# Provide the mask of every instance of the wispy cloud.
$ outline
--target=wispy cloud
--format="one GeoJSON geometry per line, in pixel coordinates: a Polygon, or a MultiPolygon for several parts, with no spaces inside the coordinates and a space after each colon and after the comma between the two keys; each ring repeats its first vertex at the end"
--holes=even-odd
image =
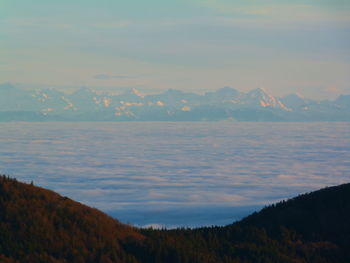
{"type": "Polygon", "coordinates": [[[111,29],[115,29],[124,28],[130,25],[132,23],[125,21],[119,22],[111,21],[113,22],[110,22],[94,23],[90,25],[96,28],[111,29]]]}
{"type": "Polygon", "coordinates": [[[124,75],[116,75],[102,74],[98,74],[92,77],[95,79],[102,80],[119,79],[133,79],[137,78],[136,76],[124,75]]]}
{"type": "Polygon", "coordinates": [[[302,3],[298,2],[291,3],[282,1],[277,3],[270,1],[259,2],[257,1],[243,1],[207,0],[199,0],[198,3],[219,13],[232,21],[247,26],[262,26],[268,24],[274,27],[294,24],[311,23],[319,23],[323,24],[332,22],[335,23],[346,23],[350,22],[350,5],[345,8],[334,8],[332,9],[327,6],[313,2],[302,3]]]}
{"type": "Polygon", "coordinates": [[[350,1],[344,0],[327,1],[299,0],[292,1],[262,0],[241,1],[237,0],[221,0],[155,1],[147,2],[140,0],[126,1],[122,3],[108,1],[103,4],[96,0],[89,1],[83,6],[77,2],[73,4],[67,0],[57,1],[47,1],[42,3],[22,2],[20,10],[17,5],[21,1],[13,0],[0,1],[6,3],[0,8],[1,68],[0,83],[5,81],[62,86],[76,86],[85,85],[99,87],[102,83],[106,86],[127,85],[144,86],[150,89],[179,88],[205,91],[227,85],[233,85],[246,90],[262,84],[268,86],[282,94],[295,92],[299,83],[307,81],[309,86],[322,81],[325,87],[331,83],[341,89],[348,87],[349,80],[350,14],[350,1]],[[324,61],[338,66],[323,67],[324,61]],[[313,63],[306,64],[305,58],[313,63]],[[288,62],[295,59],[293,63],[288,62]]]}

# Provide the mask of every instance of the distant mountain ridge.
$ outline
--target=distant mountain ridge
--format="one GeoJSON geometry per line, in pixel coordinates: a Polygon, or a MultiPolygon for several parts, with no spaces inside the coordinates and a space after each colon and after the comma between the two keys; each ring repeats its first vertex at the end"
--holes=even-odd
{"type": "Polygon", "coordinates": [[[30,184],[24,184],[5,176],[0,176],[0,263],[62,263],[66,262],[89,263],[111,263],[115,262],[124,263],[252,263],[260,262],[273,263],[341,263],[350,262],[350,226],[349,222],[350,212],[350,184],[326,188],[266,207],[259,212],[253,214],[238,222],[222,227],[205,227],[194,229],[157,230],[147,229],[140,229],[123,224],[101,212],[53,192],[30,184]]]}
{"type": "Polygon", "coordinates": [[[212,92],[208,92],[202,95],[170,89],[159,94],[144,95],[136,89],[132,89],[117,95],[102,93],[86,88],[81,88],[70,95],[54,89],[26,90],[19,89],[10,84],[0,84],[0,121],[214,121],[227,119],[241,121],[350,121],[350,95],[342,95],[333,101],[317,101],[304,98],[296,94],[292,94],[279,98],[273,96],[263,89],[257,89],[244,93],[229,87],[225,87],[212,92]]]}

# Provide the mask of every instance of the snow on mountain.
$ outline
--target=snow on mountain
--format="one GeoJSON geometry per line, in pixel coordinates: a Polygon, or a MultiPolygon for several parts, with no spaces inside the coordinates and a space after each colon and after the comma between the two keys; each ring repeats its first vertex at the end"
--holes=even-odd
{"type": "Polygon", "coordinates": [[[19,89],[10,84],[0,84],[0,120],[8,120],[9,112],[15,116],[24,112],[32,112],[39,116],[44,115],[46,119],[79,120],[199,120],[218,120],[230,118],[240,120],[274,121],[287,120],[293,121],[328,120],[350,120],[350,95],[341,95],[336,100],[319,102],[306,99],[294,93],[281,98],[276,98],[263,89],[257,89],[244,93],[229,87],[225,87],[212,92],[208,92],[202,95],[171,89],[158,94],[146,95],[135,89],[131,89],[119,94],[110,94],[99,92],[86,88],[82,88],[70,94],[62,92],[52,88],[40,90],[25,90],[19,89]]]}
{"type": "Polygon", "coordinates": [[[266,90],[261,88],[260,88],[253,90],[245,94],[242,99],[242,103],[245,104],[257,106],[266,107],[278,108],[286,111],[290,111],[290,109],[285,106],[280,100],[269,94],[268,94],[266,90]]]}
{"type": "Polygon", "coordinates": [[[144,98],[146,96],[143,94],[138,90],[134,88],[132,88],[131,92],[135,95],[141,98],[144,98]]]}
{"type": "Polygon", "coordinates": [[[134,88],[128,90],[121,94],[112,97],[115,99],[119,102],[121,101],[134,102],[141,102],[144,100],[144,96],[141,92],[134,88]]]}
{"type": "Polygon", "coordinates": [[[40,90],[36,90],[32,93],[32,97],[36,98],[40,105],[41,111],[47,114],[51,112],[54,113],[70,108],[74,108],[70,101],[65,98],[65,93],[58,91],[53,88],[49,88],[49,89],[40,90]]]}

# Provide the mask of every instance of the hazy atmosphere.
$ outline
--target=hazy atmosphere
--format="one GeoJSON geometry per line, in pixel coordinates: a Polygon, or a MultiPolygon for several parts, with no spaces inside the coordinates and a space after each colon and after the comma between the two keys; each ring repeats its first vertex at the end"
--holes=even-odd
{"type": "Polygon", "coordinates": [[[318,99],[333,99],[342,94],[350,93],[350,2],[346,0],[294,1],[258,1],[207,0],[145,1],[138,0],[122,1],[103,0],[69,1],[37,1],[0,0],[0,82],[10,82],[23,88],[52,87],[67,89],[85,86],[100,89],[127,88],[137,87],[150,92],[172,88],[188,91],[203,92],[229,86],[245,91],[257,88],[264,88],[275,95],[280,96],[296,92],[318,99]]]}
{"type": "Polygon", "coordinates": [[[350,262],[350,0],[126,0],[0,0],[0,263],[114,263],[339,263],[350,262]]]}
{"type": "Polygon", "coordinates": [[[287,123],[265,123],[205,122],[195,123],[177,122],[139,123],[60,123],[2,123],[0,134],[0,142],[2,146],[0,152],[0,170],[4,173],[13,175],[20,180],[46,187],[74,199],[102,210],[125,222],[141,226],[152,224],[170,227],[179,226],[219,225],[228,224],[267,204],[323,187],[345,183],[349,180],[350,166],[350,123],[287,123]]]}
{"type": "Polygon", "coordinates": [[[276,1],[272,0],[232,1],[225,0],[127,1],[98,0],[76,1],[42,1],[0,0],[0,120],[1,130],[0,171],[28,182],[32,181],[107,212],[123,221],[141,226],[155,224],[169,227],[176,226],[223,225],[234,221],[263,205],[326,186],[345,183],[349,177],[350,91],[350,2],[345,0],[327,1],[276,1]]]}

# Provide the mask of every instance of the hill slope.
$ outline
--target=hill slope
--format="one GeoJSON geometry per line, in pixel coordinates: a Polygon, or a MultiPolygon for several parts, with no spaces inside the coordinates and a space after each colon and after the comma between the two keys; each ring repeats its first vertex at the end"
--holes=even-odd
{"type": "Polygon", "coordinates": [[[97,210],[93,209],[48,190],[19,182],[5,177],[0,177],[0,256],[0,262],[6,262],[5,257],[10,262],[39,262],[133,262],[132,257],[126,254],[121,247],[120,242],[129,238],[140,240],[144,238],[132,228],[122,224],[112,218],[97,210]]]}
{"type": "Polygon", "coordinates": [[[241,221],[224,227],[209,227],[193,229],[160,230],[138,229],[122,224],[103,213],[45,189],[30,185],[2,176],[0,180],[0,262],[146,262],[158,262],[175,263],[180,262],[197,263],[240,262],[316,262],[350,262],[350,225],[347,221],[350,217],[350,184],[327,188],[291,199],[265,208],[258,213],[252,214],[241,221]]]}
{"type": "MultiPolygon", "coordinates": [[[[259,212],[251,215],[236,223],[223,227],[209,227],[190,230],[181,229],[166,231],[143,230],[144,235],[148,237],[143,251],[142,258],[148,258],[148,262],[256,262],[313,262],[317,263],[328,262],[350,262],[350,220],[350,183],[338,186],[326,188],[266,207],[259,212]]],[[[140,253],[140,247],[136,247],[135,252],[140,253]]]]}
{"type": "Polygon", "coordinates": [[[311,193],[305,194],[299,196],[262,209],[259,213],[255,213],[247,217],[237,224],[242,225],[252,225],[263,228],[272,233],[276,228],[276,226],[282,226],[291,229],[300,234],[305,238],[312,240],[320,240],[325,239],[336,242],[342,242],[342,244],[350,246],[350,184],[346,184],[339,186],[325,188],[311,193]]]}

